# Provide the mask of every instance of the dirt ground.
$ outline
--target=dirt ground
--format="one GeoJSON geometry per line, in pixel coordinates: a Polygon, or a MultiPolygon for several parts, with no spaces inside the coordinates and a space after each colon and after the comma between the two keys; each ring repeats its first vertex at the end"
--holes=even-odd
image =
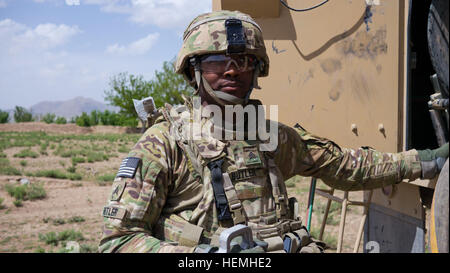
{"type": "MultiPolygon", "coordinates": [[[[24,201],[22,207],[17,207],[13,205],[13,198],[9,196],[6,192],[0,190],[0,197],[5,198],[3,203],[6,208],[0,212],[0,242],[4,242],[0,245],[0,252],[34,252],[39,249],[45,249],[45,252],[56,251],[59,249],[45,244],[39,240],[39,234],[45,234],[51,231],[58,232],[72,229],[81,233],[86,239],[79,243],[87,244],[93,247],[98,245],[101,234],[102,220],[101,215],[101,209],[105,204],[110,188],[109,186],[103,186],[90,182],[74,181],[46,178],[29,178],[31,183],[43,182],[47,195],[46,199],[31,201],[24,201]],[[86,221],[75,223],[68,223],[57,225],[52,220],[64,219],[66,220],[76,216],[81,217],[86,221]]],[[[0,187],[2,187],[7,183],[15,183],[19,177],[5,176],[0,176],[0,187]]]]}
{"type": "Polygon", "coordinates": [[[101,125],[89,127],[81,127],[71,123],[67,124],[48,124],[44,122],[26,122],[22,123],[14,123],[0,124],[0,132],[25,132],[40,131],[48,133],[67,134],[84,134],[107,133],[139,133],[140,129],[130,128],[118,126],[103,126],[101,125]]]}
{"type": "MultiPolygon", "coordinates": [[[[0,213],[0,252],[60,252],[64,250],[64,245],[60,242],[56,245],[48,245],[38,237],[51,232],[59,233],[70,230],[81,233],[84,239],[79,241],[79,245],[84,245],[88,252],[95,252],[101,236],[102,224],[101,211],[106,202],[111,183],[95,181],[94,176],[101,174],[114,174],[117,170],[123,157],[127,153],[117,153],[116,157],[112,157],[105,161],[89,163],[81,163],[77,165],[77,171],[83,175],[83,179],[78,181],[41,177],[32,177],[24,175],[17,176],[9,175],[0,175],[0,199],[2,198],[0,213]],[[22,178],[28,179],[31,185],[41,183],[46,193],[46,198],[41,200],[23,201],[23,205],[18,207],[13,204],[15,199],[8,194],[5,189],[6,185],[19,185],[22,178]],[[72,217],[77,217],[83,221],[69,222],[72,217]]],[[[73,124],[60,125],[37,122],[15,124],[0,124],[0,132],[27,132],[40,131],[49,134],[65,135],[104,134],[124,134],[130,132],[129,129],[117,126],[98,126],[87,128],[77,126],[73,124]]],[[[20,151],[24,147],[12,147],[3,151],[11,165],[26,172],[31,172],[41,169],[63,169],[71,165],[71,158],[64,158],[52,155],[49,150],[49,155],[41,155],[36,158],[17,158],[12,156],[20,151]],[[26,167],[20,166],[20,161],[27,161],[26,167]]],[[[30,149],[35,152],[39,152],[39,147],[35,146],[30,149]]]]}

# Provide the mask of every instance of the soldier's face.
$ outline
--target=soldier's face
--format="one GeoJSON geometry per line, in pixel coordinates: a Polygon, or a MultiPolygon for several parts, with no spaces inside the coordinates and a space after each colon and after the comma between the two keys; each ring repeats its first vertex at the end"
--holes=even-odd
{"type": "MultiPolygon", "coordinates": [[[[226,57],[223,55],[217,55],[211,56],[210,57],[206,56],[202,61],[201,68],[203,77],[207,80],[212,89],[228,93],[240,98],[245,98],[250,89],[253,79],[254,63],[256,59],[250,56],[246,57],[238,56],[226,57]]],[[[209,100],[206,92],[202,92],[202,89],[199,94],[209,102],[213,102],[213,99],[209,100]]],[[[194,72],[191,66],[191,73],[194,78],[194,72]]]]}
{"type": "Polygon", "coordinates": [[[245,98],[250,89],[253,79],[253,71],[248,71],[242,72],[237,69],[234,65],[230,65],[228,69],[223,73],[203,72],[203,76],[209,83],[213,90],[218,90],[235,96],[239,98],[245,98]]]}

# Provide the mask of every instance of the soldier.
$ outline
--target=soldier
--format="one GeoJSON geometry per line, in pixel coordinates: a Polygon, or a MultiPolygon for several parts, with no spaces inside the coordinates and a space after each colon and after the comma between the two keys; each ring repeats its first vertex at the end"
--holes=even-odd
{"type": "MultiPolygon", "coordinates": [[[[232,252],[259,252],[283,250],[287,252],[323,252],[323,244],[310,236],[295,211],[296,199],[288,198],[284,181],[295,175],[312,176],[320,179],[333,188],[347,191],[368,190],[399,183],[405,179],[432,178],[438,174],[448,156],[448,144],[436,150],[411,150],[399,153],[384,153],[368,148],[352,149],[342,148],[330,140],[312,134],[299,126],[293,128],[277,122],[278,143],[274,150],[262,150],[262,139],[229,140],[219,139],[208,130],[198,138],[187,138],[195,109],[215,105],[223,109],[228,105],[260,105],[249,97],[253,88],[258,88],[257,79],[268,75],[269,62],[260,28],[251,17],[240,12],[219,11],[201,15],[193,20],[184,32],[183,45],[177,58],[176,71],[184,75],[196,90],[192,98],[187,98],[184,105],[175,107],[167,105],[159,110],[160,116],[152,127],[146,131],[124,160],[115,179],[107,205],[103,210],[104,223],[103,234],[99,248],[99,252],[216,252],[219,235],[224,229],[243,223],[251,228],[256,242],[245,250],[236,244],[232,252]],[[195,98],[202,99],[197,105],[195,98]]],[[[200,127],[215,126],[209,117],[201,117],[200,127]]]]}

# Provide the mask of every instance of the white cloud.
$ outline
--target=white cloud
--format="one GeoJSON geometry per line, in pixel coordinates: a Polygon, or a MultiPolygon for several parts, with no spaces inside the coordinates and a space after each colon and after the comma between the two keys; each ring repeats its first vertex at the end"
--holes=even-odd
{"type": "Polygon", "coordinates": [[[107,47],[106,52],[111,54],[128,55],[142,55],[148,52],[159,38],[159,33],[153,33],[143,38],[133,42],[128,45],[125,46],[117,44],[111,45],[107,47]]]}
{"type": "Polygon", "coordinates": [[[53,48],[64,44],[68,42],[71,38],[82,31],[76,26],[68,26],[63,24],[57,25],[48,23],[46,24],[41,24],[37,26],[33,29],[29,29],[24,33],[15,37],[15,39],[18,43],[25,44],[34,44],[34,45],[44,49],[53,48]]]}
{"type": "Polygon", "coordinates": [[[35,50],[39,51],[54,48],[65,44],[74,36],[82,32],[78,26],[68,26],[63,24],[57,25],[49,23],[37,25],[34,29],[16,22],[10,19],[5,19],[0,22],[0,48],[14,54],[24,50],[35,50]]]}
{"type": "Polygon", "coordinates": [[[189,0],[113,0],[109,1],[103,0],[86,0],[81,2],[81,4],[91,4],[100,5],[102,12],[128,14],[131,21],[141,25],[155,25],[161,28],[172,29],[183,29],[187,27],[188,23],[198,15],[212,10],[212,0],[197,0],[195,1],[189,0]]]}
{"type": "Polygon", "coordinates": [[[7,37],[11,35],[15,35],[17,33],[27,30],[27,27],[24,25],[16,22],[8,18],[1,21],[0,22],[0,36],[2,39],[3,40],[7,38],[7,37]]]}
{"type": "Polygon", "coordinates": [[[33,0],[33,2],[41,4],[44,3],[51,3],[55,5],[60,5],[61,3],[61,1],[64,2],[64,0],[33,0]]]}
{"type": "Polygon", "coordinates": [[[81,5],[98,5],[103,12],[125,14],[129,15],[129,20],[140,25],[154,25],[161,28],[169,29],[184,30],[192,19],[194,19],[197,15],[212,11],[212,0],[123,0],[33,0],[34,2],[41,3],[53,2],[57,4],[65,4],[77,2],[81,5]]]}

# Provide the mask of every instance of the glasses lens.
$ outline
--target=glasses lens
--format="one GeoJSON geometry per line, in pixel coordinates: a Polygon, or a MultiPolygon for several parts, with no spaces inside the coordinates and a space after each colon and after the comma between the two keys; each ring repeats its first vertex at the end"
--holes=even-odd
{"type": "Polygon", "coordinates": [[[232,65],[241,72],[245,72],[250,71],[254,69],[255,58],[250,55],[238,55],[234,56],[216,55],[207,55],[201,59],[201,67],[202,71],[207,72],[219,73],[223,73],[229,69],[232,65]]]}

